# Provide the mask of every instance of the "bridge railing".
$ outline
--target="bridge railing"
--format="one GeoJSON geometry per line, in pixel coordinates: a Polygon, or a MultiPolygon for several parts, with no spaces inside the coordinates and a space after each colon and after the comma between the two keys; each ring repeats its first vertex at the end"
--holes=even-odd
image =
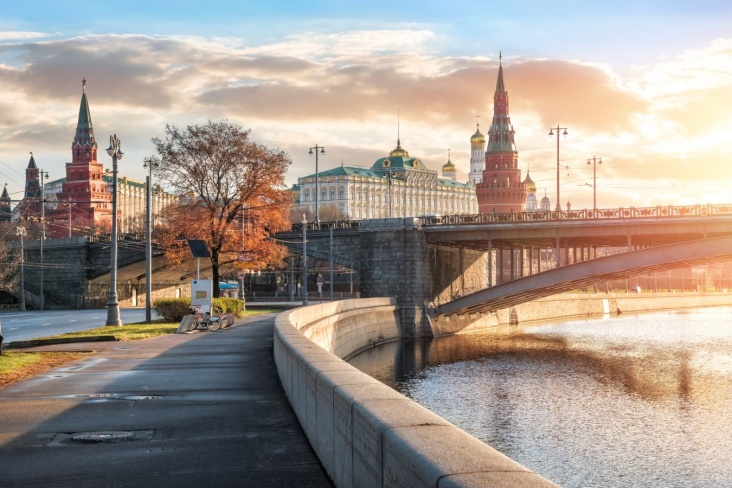
{"type": "Polygon", "coordinates": [[[357,229],[361,227],[361,220],[337,220],[339,221],[325,222],[309,222],[305,224],[300,223],[292,224],[292,232],[301,232],[304,224],[308,231],[321,230],[327,230],[331,228],[336,229],[357,229]]]}
{"type": "Polygon", "coordinates": [[[546,211],[479,214],[475,215],[453,215],[421,217],[420,221],[423,226],[436,225],[476,224],[511,222],[515,223],[543,221],[586,220],[649,218],[704,217],[722,215],[732,216],[732,204],[710,204],[702,205],[698,204],[687,206],[675,206],[671,205],[650,207],[622,207],[611,209],[585,209],[574,211],[546,211]]]}

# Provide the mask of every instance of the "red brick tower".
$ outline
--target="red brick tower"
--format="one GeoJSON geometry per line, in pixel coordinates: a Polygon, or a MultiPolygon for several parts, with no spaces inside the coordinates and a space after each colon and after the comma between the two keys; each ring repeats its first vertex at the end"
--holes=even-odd
{"type": "Polygon", "coordinates": [[[509,113],[509,97],[504,83],[501,54],[499,58],[499,69],[497,83],[494,98],[494,114],[491,127],[487,135],[488,139],[485,158],[486,162],[481,183],[476,184],[477,199],[480,213],[501,213],[520,212],[524,211],[527,192],[521,177],[521,172],[518,168],[518,156],[514,139],[514,130],[511,123],[509,113]]]}
{"type": "Polygon", "coordinates": [[[39,179],[39,171],[32,153],[26,170],[25,187],[23,200],[18,204],[18,216],[22,219],[33,219],[40,216],[41,200],[41,193],[39,179]]]}
{"type": "Polygon", "coordinates": [[[58,210],[54,211],[53,220],[56,225],[52,230],[53,234],[65,235],[69,226],[68,215],[72,218],[71,226],[73,230],[72,235],[86,235],[98,228],[111,225],[111,204],[112,196],[107,190],[107,186],[103,179],[103,165],[97,161],[97,154],[98,148],[94,135],[91,117],[85,89],[86,79],[82,83],[82,95],[75,137],[71,145],[72,153],[72,162],[66,164],[66,180],[62,185],[62,191],[57,194],[57,199],[60,204],[58,210]],[[74,208],[70,214],[67,209],[70,204],[74,208]]]}

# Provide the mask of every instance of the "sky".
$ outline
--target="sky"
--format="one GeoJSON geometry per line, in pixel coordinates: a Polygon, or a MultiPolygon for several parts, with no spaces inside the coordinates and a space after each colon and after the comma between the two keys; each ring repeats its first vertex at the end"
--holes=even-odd
{"type": "Polygon", "coordinates": [[[150,139],[164,136],[166,124],[180,127],[225,119],[251,130],[251,139],[289,153],[293,163],[286,177],[288,187],[315,170],[315,160],[307,151],[316,144],[326,149],[319,159],[319,171],[343,165],[368,167],[395,147],[399,136],[402,147],[436,171],[449,159],[458,167],[458,181],[468,181],[470,141],[478,120],[485,135],[490,125],[500,53],[522,176],[529,170],[541,196],[556,201],[557,137],[548,135],[550,127],[568,128],[559,141],[561,200],[576,209],[592,207],[595,186],[598,208],[732,203],[732,1],[683,1],[513,1],[293,2],[160,0],[80,3],[31,0],[2,4],[0,14],[0,185],[5,183],[13,199],[21,197],[30,152],[51,181],[66,176],[84,79],[101,162],[111,168],[111,160],[104,151],[112,134],[119,136],[125,156],[119,163],[120,175],[144,181],[143,158],[156,154],[150,139]],[[587,164],[595,156],[602,164],[587,164]]]}

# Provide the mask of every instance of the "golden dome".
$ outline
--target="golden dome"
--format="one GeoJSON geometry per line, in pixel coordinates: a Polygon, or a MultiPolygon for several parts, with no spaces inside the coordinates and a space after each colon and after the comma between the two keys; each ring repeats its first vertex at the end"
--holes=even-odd
{"type": "Polygon", "coordinates": [[[477,128],[475,134],[472,135],[470,139],[472,144],[473,143],[480,143],[485,144],[486,140],[484,135],[480,132],[479,128],[477,128]]]}
{"type": "Polygon", "coordinates": [[[443,172],[450,171],[455,172],[457,169],[455,165],[449,160],[447,160],[449,161],[442,166],[442,170],[443,172]]]}
{"type": "Polygon", "coordinates": [[[523,183],[526,185],[526,189],[528,193],[536,193],[537,188],[536,185],[530,177],[529,173],[527,170],[527,175],[523,183]]]}

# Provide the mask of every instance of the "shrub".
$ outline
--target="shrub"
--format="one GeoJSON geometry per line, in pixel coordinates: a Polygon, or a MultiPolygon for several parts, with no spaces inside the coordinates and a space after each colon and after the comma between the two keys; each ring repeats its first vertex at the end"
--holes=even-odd
{"type": "Polygon", "coordinates": [[[180,322],[184,316],[189,314],[190,300],[189,298],[165,298],[161,299],[158,299],[153,302],[153,308],[158,315],[159,316],[170,322],[180,322]]]}
{"type": "Polygon", "coordinates": [[[245,309],[245,301],[233,298],[220,297],[222,298],[214,298],[212,302],[213,313],[231,313],[237,316],[245,309]]]}

